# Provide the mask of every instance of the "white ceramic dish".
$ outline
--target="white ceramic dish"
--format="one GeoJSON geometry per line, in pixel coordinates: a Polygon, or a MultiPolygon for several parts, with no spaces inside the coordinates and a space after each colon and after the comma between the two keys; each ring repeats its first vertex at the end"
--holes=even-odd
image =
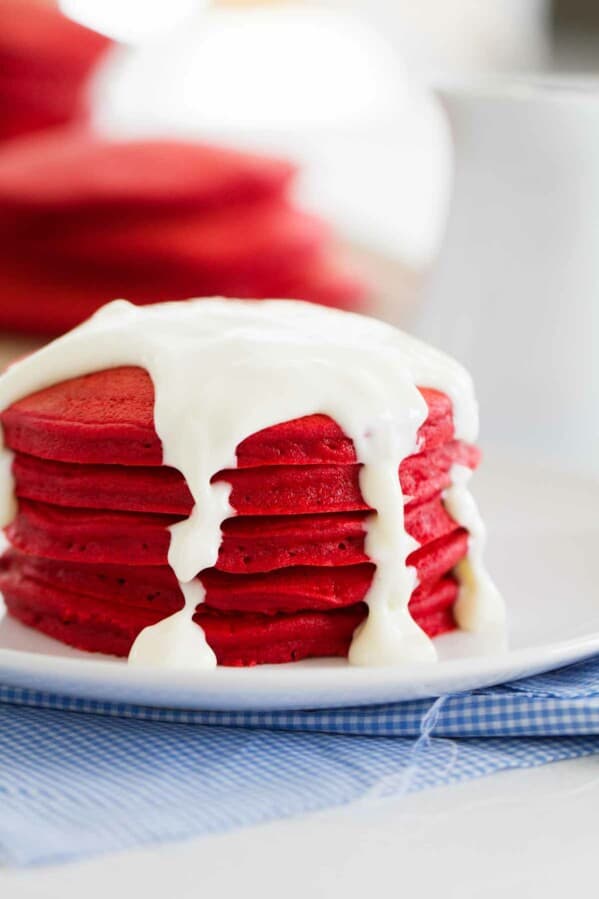
{"type": "Polygon", "coordinates": [[[369,704],[433,696],[487,686],[575,661],[599,652],[599,590],[592,561],[599,553],[599,483],[557,473],[532,465],[487,459],[474,484],[490,531],[488,562],[507,601],[510,624],[509,647],[488,647],[465,633],[455,633],[438,639],[439,663],[392,669],[353,669],[341,661],[315,661],[279,666],[263,666],[252,669],[219,669],[198,674],[128,667],[122,660],[76,652],[5,617],[0,623],[0,683],[34,688],[80,697],[174,708],[207,709],[254,709],[301,708],[369,704]]]}

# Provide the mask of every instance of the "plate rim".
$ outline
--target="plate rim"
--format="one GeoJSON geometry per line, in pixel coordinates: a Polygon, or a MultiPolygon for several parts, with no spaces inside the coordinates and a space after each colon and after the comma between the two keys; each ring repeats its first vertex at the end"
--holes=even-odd
{"type": "Polygon", "coordinates": [[[310,667],[297,663],[257,666],[253,668],[220,668],[204,672],[189,672],[141,667],[133,668],[111,657],[84,659],[55,656],[18,649],[0,649],[0,684],[8,687],[76,698],[163,709],[271,711],[286,709],[346,707],[408,701],[490,687],[581,661],[599,653],[599,630],[583,636],[532,647],[523,647],[492,655],[452,659],[395,668],[353,668],[342,663],[310,667]],[[121,690],[128,685],[137,690],[151,691],[168,698],[167,702],[140,701],[134,698],[124,699],[121,690]],[[34,683],[40,677],[62,681],[59,689],[44,688],[34,683]],[[177,702],[177,690],[184,692],[186,702],[177,702]],[[416,686],[410,680],[416,674],[421,676],[416,686]],[[460,681],[469,684],[461,687],[451,687],[460,681]],[[190,693],[198,696],[196,701],[189,702],[190,693]],[[331,691],[340,693],[332,702],[331,691]],[[450,686],[443,689],[443,682],[450,686]]]}

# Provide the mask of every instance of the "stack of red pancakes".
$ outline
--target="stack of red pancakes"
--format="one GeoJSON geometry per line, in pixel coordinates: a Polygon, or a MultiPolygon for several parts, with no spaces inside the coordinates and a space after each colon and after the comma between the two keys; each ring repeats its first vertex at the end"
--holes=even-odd
{"type": "Polygon", "coordinates": [[[195,142],[153,139],[114,141],[84,130],[65,128],[13,141],[0,152],[0,327],[29,333],[58,334],[80,323],[105,303],[120,296],[139,304],[215,295],[255,299],[276,297],[306,300],[327,305],[356,310],[366,298],[366,284],[341,257],[332,235],[321,219],[298,208],[292,197],[293,165],[283,160],[195,142]]]}
{"type": "MultiPolygon", "coordinates": [[[[138,632],[183,607],[183,598],[167,560],[171,525],[189,515],[193,501],[181,473],[162,464],[162,449],[153,424],[153,385],[145,370],[127,367],[95,373],[56,385],[16,403],[1,415],[6,444],[13,451],[18,513],[6,532],[11,546],[0,562],[0,586],[9,612],[24,623],[79,649],[126,656],[138,632]]],[[[367,617],[366,595],[376,568],[365,553],[365,526],[371,513],[360,494],[358,463],[353,445],[334,421],[319,414],[276,425],[246,438],[237,448],[237,467],[214,477],[231,484],[230,504],[236,513],[225,522],[217,565],[199,575],[205,589],[205,601],[194,613],[221,665],[286,662],[312,656],[347,656],[354,629],[367,617]]],[[[419,546],[407,560],[417,570],[418,584],[410,600],[411,615],[431,638],[455,627],[453,608],[459,589],[452,570],[467,553],[468,535],[447,513],[441,496],[449,484],[452,464],[477,466],[478,450],[454,438],[451,400],[437,391],[421,388],[429,413],[419,432],[419,451],[402,462],[399,476],[405,499],[405,528],[419,546]]]]}

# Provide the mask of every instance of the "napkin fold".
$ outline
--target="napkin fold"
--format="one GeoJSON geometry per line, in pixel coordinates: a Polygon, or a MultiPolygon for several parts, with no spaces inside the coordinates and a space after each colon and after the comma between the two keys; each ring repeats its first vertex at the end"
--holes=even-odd
{"type": "Polygon", "coordinates": [[[369,799],[391,797],[514,768],[525,768],[599,752],[599,657],[577,665],[493,688],[429,700],[357,708],[263,713],[172,710],[76,699],[0,684],[0,859],[6,864],[24,865],[59,862],[103,852],[187,838],[369,799]]]}

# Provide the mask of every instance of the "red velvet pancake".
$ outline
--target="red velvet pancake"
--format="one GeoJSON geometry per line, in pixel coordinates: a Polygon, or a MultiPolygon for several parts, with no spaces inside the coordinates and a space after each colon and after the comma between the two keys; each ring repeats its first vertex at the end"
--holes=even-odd
{"type": "MultiPolygon", "coordinates": [[[[169,527],[179,521],[181,517],[152,514],[73,509],[22,500],[16,517],[6,531],[10,543],[23,552],[43,557],[92,563],[101,562],[141,565],[166,565],[170,539],[169,527]]],[[[222,540],[216,568],[233,573],[252,573],[299,565],[351,565],[369,560],[364,548],[366,512],[348,512],[331,514],[243,517],[229,518],[222,525],[222,540]]],[[[435,497],[424,504],[405,507],[405,530],[422,546],[456,530],[456,524],[446,511],[439,497],[435,497]]]]}
{"type": "MultiPolygon", "coordinates": [[[[343,656],[347,654],[354,630],[367,614],[366,605],[359,604],[331,611],[307,611],[290,614],[263,615],[248,613],[227,613],[201,606],[193,618],[202,626],[219,663],[225,665],[247,665],[292,661],[311,656],[343,656]]],[[[79,649],[126,656],[136,636],[145,627],[164,618],[162,613],[100,600],[54,588],[22,576],[9,577],[2,573],[0,583],[9,612],[24,623],[79,649]]],[[[457,585],[452,578],[440,580],[424,600],[411,606],[412,616],[430,637],[454,628],[452,608],[457,595],[457,585]]]]}
{"type": "MultiPolygon", "coordinates": [[[[162,449],[153,424],[154,391],[150,377],[142,368],[122,367],[91,374],[62,383],[36,393],[14,404],[0,415],[6,443],[12,449],[38,457],[68,462],[154,466],[162,465],[162,449]]],[[[335,422],[323,415],[313,415],[270,427],[247,438],[237,447],[237,464],[239,468],[279,465],[340,464],[355,463],[357,459],[352,442],[335,422]]],[[[420,450],[429,450],[443,445],[453,438],[451,401],[439,391],[421,388],[421,392],[428,406],[428,418],[419,431],[420,450]]]]}
{"type": "Polygon", "coordinates": [[[64,73],[84,75],[89,71],[90,61],[96,58],[111,42],[106,38],[64,16],[48,4],[23,0],[4,0],[0,5],[0,56],[3,72],[16,76],[54,76],[58,78],[64,73]]]}
{"type": "Polygon", "coordinates": [[[296,258],[294,266],[258,277],[252,273],[223,272],[209,274],[196,272],[180,273],[169,278],[152,273],[115,271],[111,269],[91,274],[87,267],[64,263],[58,266],[53,260],[37,258],[33,267],[27,240],[22,240],[20,246],[4,241],[0,269],[0,323],[3,327],[28,333],[53,334],[63,332],[89,317],[101,306],[117,297],[125,296],[133,303],[143,305],[163,301],[180,301],[199,296],[219,296],[253,299],[280,297],[305,300],[316,303],[355,311],[363,307],[367,292],[363,278],[354,274],[323,249],[310,260],[296,258]]]}
{"type": "MultiPolygon", "coordinates": [[[[331,250],[325,242],[318,253],[313,254],[311,258],[303,260],[301,264],[282,267],[269,278],[265,278],[259,286],[259,292],[253,297],[259,299],[276,297],[302,300],[303,299],[323,305],[355,312],[367,309],[369,290],[362,273],[351,263],[344,259],[335,248],[331,250]]],[[[241,283],[235,293],[230,287],[224,291],[224,295],[252,299],[248,285],[241,283]]],[[[203,295],[218,294],[218,290],[204,291],[203,295]]]]}
{"type": "MultiPolygon", "coordinates": [[[[182,518],[178,517],[137,513],[79,510],[22,501],[16,518],[6,531],[10,542],[23,552],[55,559],[68,559],[91,563],[102,562],[138,565],[166,565],[170,536],[167,528],[182,518]]],[[[216,568],[233,573],[252,573],[299,565],[352,565],[369,560],[364,548],[366,514],[360,512],[278,517],[241,517],[229,519],[223,524],[223,537],[216,568]]],[[[438,498],[421,505],[406,509],[406,529],[420,545],[425,545],[456,530],[456,526],[438,498]]]]}
{"type": "Polygon", "coordinates": [[[14,138],[19,135],[57,126],[79,118],[86,110],[84,86],[93,66],[110,43],[108,39],[72,21],[47,4],[17,0],[1,0],[0,9],[0,139],[14,138]]]}
{"type": "Polygon", "coordinates": [[[49,256],[55,263],[59,260],[84,267],[91,273],[98,269],[100,276],[108,269],[143,278],[178,279],[192,275],[206,279],[211,277],[228,284],[231,278],[274,279],[281,268],[300,266],[314,254],[328,235],[328,229],[320,219],[297,210],[279,198],[229,205],[210,210],[176,211],[149,218],[140,213],[136,222],[125,216],[119,221],[97,222],[83,229],[79,223],[50,234],[43,233],[37,242],[33,236],[28,242],[29,249],[42,257],[49,256]]]}
{"type": "MultiPolygon", "coordinates": [[[[375,567],[370,563],[332,567],[301,566],[254,574],[232,574],[212,569],[202,572],[200,579],[206,590],[206,605],[227,611],[278,612],[291,612],[310,609],[326,610],[355,604],[363,600],[370,585],[375,567]]],[[[6,553],[0,562],[1,573],[13,576],[18,573],[51,586],[109,601],[159,610],[166,614],[177,610],[182,604],[181,594],[175,577],[169,566],[143,566],[77,562],[51,559],[24,554],[13,549],[6,553]]],[[[424,596],[430,585],[448,573],[467,553],[468,537],[465,531],[457,530],[436,540],[414,552],[409,560],[417,572],[419,584],[414,593],[415,601],[424,596]]]]}
{"type": "Polygon", "coordinates": [[[3,150],[11,144],[23,134],[36,133],[49,129],[73,119],[81,118],[87,111],[81,92],[81,86],[78,79],[73,82],[66,80],[52,81],[38,77],[9,75],[0,70],[0,108],[3,114],[0,118],[0,139],[3,143],[3,150]]]}
{"type": "Polygon", "coordinates": [[[47,227],[50,217],[60,216],[60,224],[78,226],[116,223],[118,227],[123,216],[133,213],[139,217],[144,210],[200,210],[282,195],[294,172],[293,166],[285,161],[194,142],[157,140],[117,141],[102,139],[82,129],[61,130],[31,139],[22,139],[4,150],[0,159],[0,222],[28,224],[33,229],[47,227]],[[102,220],[102,210],[111,214],[102,220]]]}
{"type": "MultiPolygon", "coordinates": [[[[17,497],[68,507],[189,515],[194,502],[183,477],[177,470],[167,467],[139,467],[115,465],[91,465],[57,462],[17,453],[13,465],[17,497]]],[[[226,481],[232,485],[229,502],[239,515],[274,515],[367,510],[359,485],[360,466],[356,464],[336,465],[313,464],[269,466],[229,470],[219,473],[213,480],[226,481]]],[[[474,448],[461,442],[454,441],[426,452],[409,457],[400,466],[400,481],[405,498],[420,503],[449,487],[451,465],[458,464],[475,467],[479,455],[474,448]]]]}

